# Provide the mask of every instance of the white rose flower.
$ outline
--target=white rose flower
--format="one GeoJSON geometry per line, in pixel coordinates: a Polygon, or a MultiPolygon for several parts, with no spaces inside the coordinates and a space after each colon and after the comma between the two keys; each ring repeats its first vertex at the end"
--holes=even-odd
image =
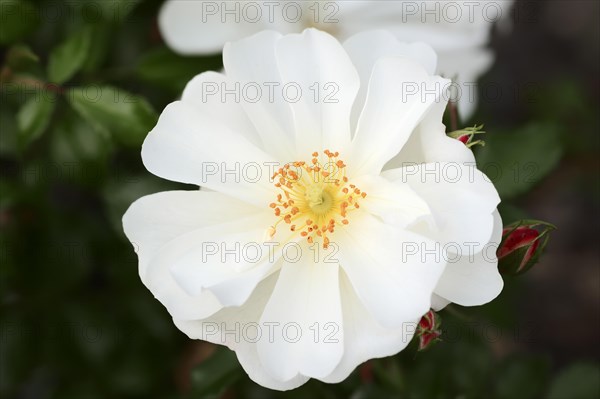
{"type": "Polygon", "coordinates": [[[494,187],[474,165],[473,153],[457,140],[447,137],[441,119],[447,103],[443,92],[448,80],[432,74],[436,66],[436,54],[426,44],[403,44],[384,31],[361,33],[342,44],[326,33],[311,28],[300,34],[283,35],[269,30],[226,45],[223,54],[225,73],[202,73],[189,82],[180,100],[167,106],[142,146],[142,160],[149,171],[162,178],[202,186],[202,190],[164,192],[144,197],[133,203],[123,218],[124,232],[138,250],[140,279],[172,315],[176,325],[190,337],[225,345],[234,350],[245,371],[256,383],[277,390],[293,389],[312,378],[327,382],[343,381],[362,361],[398,354],[412,338],[417,321],[432,307],[438,309],[451,302],[466,306],[481,305],[495,298],[503,288],[495,254],[503,226],[496,209],[500,200],[494,187]]]}
{"type": "Polygon", "coordinates": [[[167,45],[180,54],[207,54],[220,52],[226,42],[240,39],[265,29],[275,30],[284,33],[300,32],[309,27],[317,27],[332,34],[342,41],[359,32],[377,29],[389,30],[400,40],[406,42],[422,41],[431,45],[438,55],[438,73],[455,81],[458,86],[456,95],[460,116],[467,120],[472,114],[477,102],[475,84],[480,75],[486,71],[492,63],[493,55],[486,47],[494,23],[507,20],[512,0],[486,0],[479,2],[463,0],[449,2],[443,1],[366,0],[262,1],[167,0],[161,9],[158,20],[160,30],[167,45]]]}

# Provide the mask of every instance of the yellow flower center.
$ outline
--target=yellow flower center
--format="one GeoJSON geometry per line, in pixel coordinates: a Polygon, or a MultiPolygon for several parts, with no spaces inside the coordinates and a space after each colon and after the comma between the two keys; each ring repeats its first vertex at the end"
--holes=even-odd
{"type": "Polygon", "coordinates": [[[310,163],[299,161],[290,163],[279,169],[273,176],[275,186],[282,192],[277,195],[277,200],[269,205],[279,219],[270,230],[271,237],[275,235],[277,227],[282,222],[288,225],[291,231],[299,232],[302,237],[306,237],[309,243],[313,243],[317,237],[322,240],[322,245],[326,250],[330,242],[329,235],[334,233],[336,226],[340,223],[346,225],[350,222],[347,217],[348,213],[360,207],[358,200],[368,195],[349,182],[346,176],[346,166],[343,161],[338,159],[339,153],[326,150],[321,158],[326,162],[321,162],[318,152],[314,152],[310,163]]]}

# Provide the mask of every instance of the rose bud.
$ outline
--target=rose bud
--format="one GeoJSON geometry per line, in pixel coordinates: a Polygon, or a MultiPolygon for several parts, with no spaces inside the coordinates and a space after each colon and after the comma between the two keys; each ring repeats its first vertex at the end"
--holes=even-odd
{"type": "Polygon", "coordinates": [[[460,137],[456,138],[464,144],[467,145],[470,140],[471,140],[472,136],[465,134],[466,135],[458,136],[460,137]]]}
{"type": "Polygon", "coordinates": [[[460,141],[464,144],[469,148],[475,145],[480,145],[484,146],[485,142],[482,140],[473,140],[476,134],[482,134],[486,132],[482,130],[484,125],[475,125],[475,126],[462,129],[458,130],[448,133],[448,136],[456,139],[460,141]]]}
{"type": "Polygon", "coordinates": [[[432,345],[440,340],[441,332],[440,328],[441,320],[438,314],[432,310],[431,310],[423,316],[419,322],[417,329],[417,335],[419,339],[419,344],[418,351],[422,351],[429,348],[432,345]]]}
{"type": "Polygon", "coordinates": [[[551,224],[545,222],[534,220],[523,220],[507,226],[503,229],[503,237],[497,252],[499,270],[503,274],[515,275],[524,273],[532,267],[539,259],[549,239],[549,232],[557,228],[551,224]]]}

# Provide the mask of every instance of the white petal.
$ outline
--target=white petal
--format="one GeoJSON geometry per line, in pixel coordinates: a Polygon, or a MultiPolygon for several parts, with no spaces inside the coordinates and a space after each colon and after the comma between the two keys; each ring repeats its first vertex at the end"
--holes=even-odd
{"type": "Polygon", "coordinates": [[[394,56],[402,57],[410,59],[418,63],[431,75],[435,73],[437,61],[437,56],[434,50],[427,44],[420,42],[407,43],[399,41],[397,37],[385,30],[372,30],[354,35],[345,41],[343,45],[357,69],[360,76],[361,82],[368,82],[374,66],[379,59],[394,56]]]}
{"type": "MultiPolygon", "coordinates": [[[[158,19],[159,28],[165,41],[171,49],[182,54],[207,54],[220,52],[227,41],[236,40],[262,30],[264,25],[254,23],[250,23],[243,19],[238,22],[222,22],[221,3],[211,1],[167,0],[160,11],[158,19]]],[[[233,19],[235,15],[227,17],[233,19]]]]}
{"type": "Polygon", "coordinates": [[[306,383],[309,379],[309,377],[299,374],[296,375],[288,380],[282,381],[275,378],[266,371],[260,360],[256,344],[248,344],[246,345],[241,345],[236,349],[236,353],[238,360],[250,378],[255,382],[270,389],[284,391],[294,389],[306,383]]]}
{"type": "Polygon", "coordinates": [[[481,6],[488,6],[484,4],[478,4],[463,0],[449,2],[441,2],[428,4],[399,1],[385,1],[373,2],[370,19],[376,20],[379,28],[387,30],[400,39],[408,42],[422,41],[432,46],[439,53],[444,52],[450,56],[453,51],[460,51],[461,49],[485,46],[488,41],[495,17],[494,12],[501,8],[503,16],[508,15],[506,7],[510,6],[511,0],[496,3],[494,7],[482,11],[481,6]]]}
{"type": "MultiPolygon", "coordinates": [[[[283,96],[283,85],[281,76],[277,63],[275,48],[282,35],[272,31],[264,31],[254,35],[235,42],[227,43],[223,51],[223,61],[226,73],[232,83],[238,85],[239,90],[234,87],[228,90],[233,89],[240,93],[237,100],[245,110],[255,127],[262,140],[265,150],[283,162],[288,162],[294,159],[295,152],[294,145],[294,126],[292,112],[289,102],[283,96]]],[[[228,98],[236,99],[231,93],[228,98]]]]}
{"type": "Polygon", "coordinates": [[[406,183],[392,182],[380,176],[375,176],[365,175],[358,178],[353,178],[352,181],[361,191],[367,193],[367,197],[359,200],[360,207],[370,213],[380,217],[386,223],[395,225],[401,227],[406,227],[424,216],[431,215],[431,211],[427,203],[406,183]]]}
{"type": "Polygon", "coordinates": [[[357,131],[352,143],[352,156],[350,165],[355,175],[366,174],[378,174],[389,160],[399,153],[417,125],[423,118],[430,107],[440,100],[449,81],[436,76],[431,76],[418,64],[406,58],[384,58],[377,62],[370,79],[366,102],[358,122],[357,131]]]}
{"type": "Polygon", "coordinates": [[[496,250],[501,240],[502,230],[502,221],[498,212],[494,210],[494,232],[489,243],[483,247],[482,251],[474,254],[464,253],[462,257],[454,262],[449,262],[435,289],[435,293],[446,300],[465,306],[475,306],[485,304],[498,296],[503,287],[503,281],[497,267],[496,250]]]}
{"type": "Polygon", "coordinates": [[[417,226],[413,229],[441,243],[451,252],[459,253],[475,246],[478,253],[491,236],[494,223],[491,213],[496,208],[500,201],[497,191],[489,179],[473,165],[466,165],[456,162],[437,162],[435,163],[407,165],[403,168],[387,170],[383,175],[392,181],[409,185],[428,205],[432,211],[433,217],[429,225],[423,224],[417,226]]]}
{"type": "Polygon", "coordinates": [[[154,194],[139,199],[131,205],[123,217],[123,226],[125,233],[134,246],[139,258],[139,273],[142,281],[154,295],[169,311],[175,317],[188,319],[205,317],[219,310],[222,306],[210,292],[205,292],[197,296],[189,296],[173,279],[166,264],[150,266],[159,251],[168,243],[189,232],[204,227],[237,219],[255,213],[257,209],[216,192],[189,191],[172,191],[154,194]]]}
{"type": "Polygon", "coordinates": [[[379,358],[393,355],[404,349],[411,340],[416,330],[418,319],[406,322],[399,329],[388,329],[381,326],[365,308],[356,294],[348,277],[342,272],[340,278],[340,282],[343,307],[344,354],[340,363],[332,373],[325,378],[320,379],[325,382],[334,383],[343,381],[360,364],[370,359],[379,358]]]}
{"type": "Polygon", "coordinates": [[[268,204],[272,197],[273,186],[270,182],[270,162],[276,161],[247,140],[243,135],[233,131],[225,124],[204,113],[202,109],[198,109],[194,104],[178,101],[168,105],[162,113],[156,126],[147,136],[142,147],[142,157],[144,164],[149,171],[162,178],[206,187],[227,194],[244,201],[258,205],[268,204]]]}
{"type": "MultiPolygon", "coordinates": [[[[458,212],[466,210],[476,212],[492,212],[500,202],[500,198],[496,189],[488,177],[476,168],[476,164],[465,164],[458,162],[437,162],[415,165],[411,165],[399,170],[400,176],[393,181],[407,184],[427,201],[432,208],[440,212],[458,212]]],[[[385,177],[395,175],[395,169],[384,172],[385,177]]]]}
{"type": "Polygon", "coordinates": [[[443,309],[449,304],[452,302],[434,293],[432,295],[431,303],[431,307],[435,312],[439,311],[443,309]]]}
{"type": "Polygon", "coordinates": [[[408,58],[420,64],[431,76],[435,71],[437,60],[437,56],[431,47],[423,43],[406,43],[399,41],[397,37],[384,30],[374,30],[359,33],[351,37],[344,42],[344,47],[348,53],[360,75],[361,87],[352,110],[352,126],[355,127],[365,102],[367,94],[368,83],[375,65],[378,60],[385,57],[396,56],[408,58]]]}
{"type": "Polygon", "coordinates": [[[242,136],[253,144],[262,149],[262,142],[252,123],[239,103],[228,98],[224,89],[233,87],[234,83],[227,77],[221,73],[209,71],[200,74],[193,78],[186,86],[183,92],[181,100],[186,103],[192,104],[194,108],[198,110],[207,116],[226,126],[230,130],[242,136]]]}
{"type": "Polygon", "coordinates": [[[239,307],[228,307],[207,319],[188,321],[174,319],[175,325],[192,339],[206,340],[217,344],[224,345],[235,351],[240,363],[250,378],[257,383],[268,388],[278,390],[288,390],[293,389],[305,383],[309,378],[299,374],[288,380],[279,380],[268,374],[259,359],[256,342],[258,330],[263,335],[268,335],[268,329],[257,323],[272,292],[278,277],[277,272],[260,283],[246,303],[239,307]]]}
{"type": "Polygon", "coordinates": [[[480,47],[470,47],[453,51],[449,53],[440,53],[439,73],[452,79],[461,90],[457,93],[457,97],[458,116],[463,123],[469,120],[476,108],[478,99],[477,95],[478,91],[477,81],[481,74],[489,69],[493,62],[493,56],[490,50],[480,47]]]}
{"type": "MultiPolygon", "coordinates": [[[[293,262],[287,261],[283,265],[275,288],[267,304],[260,320],[260,326],[267,326],[271,323],[276,323],[272,341],[265,336],[258,344],[258,352],[261,362],[269,374],[280,380],[288,380],[298,374],[318,378],[325,377],[333,371],[342,357],[344,343],[339,286],[339,269],[337,263],[306,261],[293,262]]],[[[302,249],[307,252],[306,256],[310,257],[308,246],[304,245],[302,249]]]]}
{"type": "Polygon", "coordinates": [[[432,292],[445,266],[444,254],[436,243],[422,236],[383,223],[368,214],[362,215],[353,214],[349,225],[345,228],[336,229],[334,241],[339,245],[340,250],[336,257],[340,261],[340,265],[348,276],[359,298],[368,310],[382,326],[389,328],[399,328],[405,323],[419,318],[429,310],[432,292]]]}
{"type": "MultiPolygon", "coordinates": [[[[457,9],[462,15],[458,21],[453,22],[449,13],[447,18],[441,18],[438,24],[429,19],[427,24],[421,21],[422,12],[417,12],[411,15],[407,12],[408,8],[398,17],[403,23],[396,23],[390,21],[386,24],[382,22],[380,26],[402,40],[410,42],[415,41],[422,41],[429,44],[436,52],[438,57],[437,73],[452,80],[462,87],[462,94],[458,102],[459,117],[463,122],[469,120],[477,104],[477,80],[488,69],[492,62],[492,56],[489,50],[485,48],[488,42],[493,22],[485,17],[486,12],[469,10],[474,5],[459,1],[447,3],[449,9],[448,13],[457,12],[449,8],[457,9]]],[[[499,8],[504,8],[503,15],[508,15],[506,8],[510,1],[495,2],[495,7],[489,9],[496,11],[499,8]]],[[[397,2],[410,7],[419,7],[416,3],[412,6],[406,2],[397,2]]],[[[434,3],[430,5],[446,7],[443,3],[434,3]]]]}
{"type": "Polygon", "coordinates": [[[358,74],[350,59],[339,42],[329,34],[313,29],[307,29],[301,34],[286,35],[278,41],[276,49],[277,59],[283,83],[296,88],[290,91],[300,93],[298,99],[291,99],[290,103],[294,116],[297,156],[305,157],[313,152],[329,148],[343,153],[350,141],[350,112],[360,85],[358,74]]]}
{"type": "MultiPolygon", "coordinates": [[[[464,15],[458,23],[454,23],[449,20],[439,19],[443,23],[438,24],[434,23],[422,23],[421,18],[422,13],[418,12],[414,15],[417,18],[411,18],[410,22],[402,24],[387,24],[383,28],[390,31],[393,35],[408,42],[418,41],[422,41],[429,44],[438,54],[438,66],[441,61],[440,53],[444,52],[448,57],[454,52],[466,48],[484,47],[488,40],[492,24],[484,21],[478,24],[469,22],[468,9],[463,8],[464,15]]],[[[474,15],[480,16],[486,13],[475,12],[474,15]]]]}
{"type": "Polygon", "coordinates": [[[466,164],[475,164],[475,159],[471,150],[466,147],[463,143],[446,135],[446,128],[442,122],[443,115],[448,101],[439,101],[432,106],[421,123],[417,127],[400,152],[391,160],[386,164],[385,169],[399,168],[412,163],[443,162],[458,162],[466,164]]]}
{"type": "Polygon", "coordinates": [[[191,296],[196,296],[209,289],[224,306],[234,306],[244,303],[258,283],[272,271],[278,258],[277,252],[273,253],[264,244],[265,232],[269,222],[268,215],[258,213],[253,216],[249,216],[225,223],[200,228],[178,237],[162,247],[150,264],[150,268],[168,268],[178,285],[191,296]]]}

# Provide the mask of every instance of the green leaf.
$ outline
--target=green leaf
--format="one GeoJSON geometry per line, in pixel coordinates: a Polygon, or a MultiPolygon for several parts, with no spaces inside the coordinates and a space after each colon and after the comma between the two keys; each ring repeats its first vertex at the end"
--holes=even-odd
{"type": "Polygon", "coordinates": [[[228,387],[240,377],[240,368],[233,352],[225,348],[219,348],[212,356],[203,362],[193,370],[191,374],[192,386],[192,397],[211,398],[219,398],[228,387]]]}
{"type": "Polygon", "coordinates": [[[175,93],[180,93],[183,89],[188,81],[198,74],[209,69],[216,70],[221,68],[220,57],[183,57],[164,47],[150,51],[140,61],[137,68],[137,74],[139,78],[160,87],[171,91],[175,93]]]}
{"type": "Polygon", "coordinates": [[[547,397],[549,399],[561,399],[565,398],[576,399],[593,399],[597,398],[600,392],[600,368],[598,364],[578,363],[571,366],[561,372],[551,385],[547,397]]]}
{"type": "Polygon", "coordinates": [[[31,33],[36,27],[39,21],[39,16],[35,8],[30,2],[21,0],[0,0],[0,44],[8,44],[13,43],[31,33]]]}
{"type": "Polygon", "coordinates": [[[88,181],[92,184],[99,185],[101,173],[97,169],[105,169],[108,156],[112,149],[111,140],[107,133],[98,132],[94,129],[74,111],[70,109],[66,109],[53,125],[51,132],[52,136],[50,143],[50,152],[53,162],[64,167],[65,171],[62,175],[70,179],[88,181]],[[81,172],[75,174],[69,169],[70,165],[77,165],[81,172]]]}
{"type": "Polygon", "coordinates": [[[25,45],[20,44],[11,47],[8,51],[6,57],[6,64],[10,67],[13,72],[24,68],[32,64],[35,64],[39,62],[39,58],[29,47],[25,45]]]}
{"type": "Polygon", "coordinates": [[[111,41],[115,30],[114,25],[106,22],[101,22],[90,25],[90,40],[93,45],[91,45],[88,51],[88,56],[81,69],[86,72],[93,71],[99,68],[106,60],[108,52],[112,43],[111,41]]]}
{"type": "Polygon", "coordinates": [[[19,131],[19,136],[18,141],[21,148],[25,148],[32,142],[41,136],[47,127],[55,107],[55,98],[50,99],[45,96],[38,93],[32,97],[22,106],[17,115],[17,123],[19,131]]]}
{"type": "Polygon", "coordinates": [[[556,167],[561,158],[562,152],[558,129],[553,125],[532,123],[517,131],[491,134],[486,137],[487,145],[477,152],[477,159],[478,167],[491,179],[503,200],[509,199],[525,193],[531,189],[556,167]]]}
{"type": "Polygon", "coordinates": [[[109,134],[115,139],[128,146],[140,146],[147,133],[152,129],[156,122],[158,117],[152,107],[144,98],[129,93],[123,90],[109,86],[92,86],[74,88],[67,91],[66,96],[72,107],[92,126],[98,131],[109,134]]]}
{"type": "Polygon", "coordinates": [[[50,55],[48,66],[48,77],[50,81],[59,84],[66,82],[78,71],[82,68],[88,56],[91,45],[92,29],[89,25],[70,36],[67,40],[54,49],[50,55]]]}

